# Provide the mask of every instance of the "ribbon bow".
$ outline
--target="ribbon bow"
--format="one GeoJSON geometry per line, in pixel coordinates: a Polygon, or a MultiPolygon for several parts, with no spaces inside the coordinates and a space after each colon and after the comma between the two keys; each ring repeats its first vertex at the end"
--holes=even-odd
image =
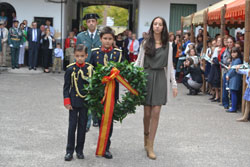
{"type": "Polygon", "coordinates": [[[120,74],[120,72],[117,68],[113,67],[111,71],[109,76],[104,76],[102,80],[102,84],[106,84],[105,89],[104,96],[101,102],[103,104],[105,101],[104,108],[104,114],[102,115],[102,119],[100,128],[98,142],[96,151],[96,155],[99,156],[103,156],[105,152],[108,139],[110,131],[110,127],[112,122],[113,113],[115,102],[115,79],[119,82],[125,87],[133,94],[137,96],[138,96],[138,92],[134,89],[131,86],[120,74]]]}

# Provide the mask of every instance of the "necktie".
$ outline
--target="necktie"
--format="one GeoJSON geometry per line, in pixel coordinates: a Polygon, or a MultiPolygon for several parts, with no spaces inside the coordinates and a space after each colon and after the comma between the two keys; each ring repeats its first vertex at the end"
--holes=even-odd
{"type": "Polygon", "coordinates": [[[1,39],[3,39],[3,29],[1,29],[1,39]]]}
{"type": "Polygon", "coordinates": [[[132,40],[130,47],[130,51],[133,52],[134,51],[133,47],[134,43],[134,40],[132,40]]]}
{"type": "Polygon", "coordinates": [[[91,40],[93,40],[94,35],[95,34],[91,33],[91,40]]]}

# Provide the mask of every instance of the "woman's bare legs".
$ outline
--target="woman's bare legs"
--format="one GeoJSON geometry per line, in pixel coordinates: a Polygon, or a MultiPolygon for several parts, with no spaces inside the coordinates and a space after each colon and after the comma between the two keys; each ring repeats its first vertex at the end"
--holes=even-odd
{"type": "Polygon", "coordinates": [[[161,106],[144,106],[144,116],[143,120],[144,124],[144,133],[145,147],[147,151],[148,157],[151,159],[156,159],[156,156],[153,150],[154,139],[155,139],[156,134],[158,126],[160,114],[161,106]],[[147,133],[148,132],[150,133],[147,133]]]}
{"type": "Polygon", "coordinates": [[[219,88],[215,88],[215,98],[216,100],[219,99],[219,88]]]}
{"type": "Polygon", "coordinates": [[[243,117],[239,119],[237,119],[237,121],[242,122],[248,122],[248,120],[250,109],[250,102],[248,101],[246,101],[245,104],[245,111],[243,117]]]}
{"type": "Polygon", "coordinates": [[[151,116],[152,107],[150,106],[144,106],[144,115],[143,119],[144,127],[144,134],[148,134],[149,132],[149,128],[150,124],[151,116]]]}
{"type": "Polygon", "coordinates": [[[151,117],[151,113],[152,107],[150,106],[144,106],[144,115],[143,119],[144,129],[144,146],[146,150],[147,144],[147,143],[149,135],[149,129],[151,117]]]}
{"type": "Polygon", "coordinates": [[[153,106],[152,109],[151,118],[150,127],[149,140],[153,142],[154,142],[154,141],[156,134],[158,126],[160,114],[161,106],[153,106]]]}

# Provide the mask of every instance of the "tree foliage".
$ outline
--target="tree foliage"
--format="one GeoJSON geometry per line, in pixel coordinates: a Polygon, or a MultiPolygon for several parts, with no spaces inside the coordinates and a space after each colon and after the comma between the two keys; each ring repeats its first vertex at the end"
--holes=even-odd
{"type": "MultiPolygon", "coordinates": [[[[94,6],[89,6],[83,9],[83,16],[85,16],[85,14],[92,13],[97,13],[99,15],[100,19],[98,19],[98,24],[101,25],[103,21],[103,12],[105,8],[105,6],[101,5],[98,5],[94,6]]],[[[83,22],[84,27],[87,27],[86,22],[84,19],[83,22]]]]}
{"type": "MultiPolygon", "coordinates": [[[[114,26],[127,26],[128,24],[128,15],[129,17],[128,11],[127,9],[114,6],[110,6],[110,7],[103,5],[97,5],[95,6],[89,6],[83,9],[83,16],[88,13],[97,13],[100,17],[99,21],[98,19],[98,24],[101,25],[102,25],[103,21],[103,12],[105,11],[105,7],[107,10],[107,16],[108,16],[114,19],[114,26]]],[[[83,25],[87,28],[86,21],[83,21],[83,25]]]]}
{"type": "Polygon", "coordinates": [[[112,6],[111,6],[108,11],[108,16],[114,18],[114,26],[127,26],[128,24],[128,19],[129,13],[128,15],[128,10],[123,8],[112,6]]]}

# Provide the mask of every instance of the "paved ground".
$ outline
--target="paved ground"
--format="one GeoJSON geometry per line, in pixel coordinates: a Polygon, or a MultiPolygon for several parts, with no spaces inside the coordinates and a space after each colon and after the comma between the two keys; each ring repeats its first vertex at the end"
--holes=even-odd
{"type": "Polygon", "coordinates": [[[114,128],[111,150],[114,156],[114,160],[107,160],[103,158],[95,158],[95,151],[98,134],[98,128],[91,127],[90,131],[87,135],[84,152],[87,159],[81,160],[75,159],[70,162],[65,162],[63,159],[65,152],[68,118],[68,112],[63,106],[62,88],[63,84],[63,74],[45,74],[38,70],[37,72],[20,69],[23,71],[11,70],[0,75],[0,167],[93,167],[99,166],[106,167],[250,167],[250,123],[236,123],[236,118],[241,117],[240,113],[234,114],[225,113],[223,109],[217,105],[208,101],[208,96],[202,95],[190,97],[186,95],[187,92],[182,85],[179,85],[179,96],[167,106],[163,107],[158,131],[155,143],[155,149],[157,156],[157,160],[153,161],[148,159],[143,148],[143,128],[142,124],[143,108],[139,106],[135,115],[130,115],[124,120],[123,124],[117,123],[114,128]]]}

